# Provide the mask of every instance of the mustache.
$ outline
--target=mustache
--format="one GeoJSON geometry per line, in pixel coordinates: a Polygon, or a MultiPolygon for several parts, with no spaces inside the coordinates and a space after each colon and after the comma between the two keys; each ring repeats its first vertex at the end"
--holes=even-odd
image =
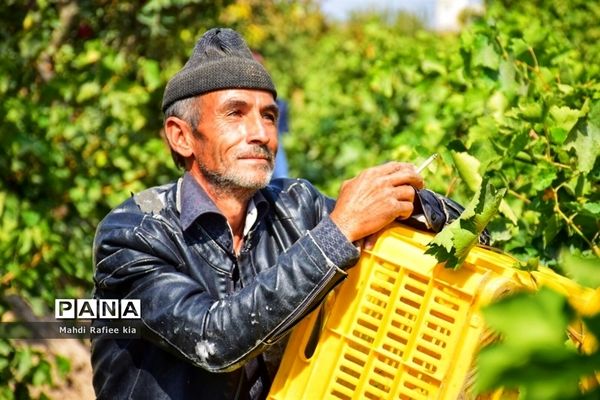
{"type": "Polygon", "coordinates": [[[265,146],[255,145],[250,148],[245,149],[236,153],[236,158],[264,158],[271,162],[274,158],[275,154],[265,146]]]}

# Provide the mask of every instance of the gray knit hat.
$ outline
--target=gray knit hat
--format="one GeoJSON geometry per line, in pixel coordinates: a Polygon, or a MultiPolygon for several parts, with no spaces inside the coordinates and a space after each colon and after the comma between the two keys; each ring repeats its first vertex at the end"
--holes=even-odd
{"type": "Polygon", "coordinates": [[[165,88],[162,105],[163,112],[176,101],[216,90],[227,89],[259,89],[269,91],[276,97],[276,89],[269,74],[261,64],[253,58],[252,53],[243,39],[235,30],[224,28],[213,28],[205,33],[197,42],[191,56],[182,69],[172,77],[165,88]]]}

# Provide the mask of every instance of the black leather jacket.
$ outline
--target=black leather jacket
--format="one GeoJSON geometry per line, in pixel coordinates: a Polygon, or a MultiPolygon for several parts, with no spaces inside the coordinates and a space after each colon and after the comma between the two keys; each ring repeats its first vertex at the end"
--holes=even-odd
{"type": "Polygon", "coordinates": [[[93,384],[99,399],[233,399],[264,398],[280,359],[282,337],[336,285],[346,276],[344,270],[357,262],[359,252],[342,234],[328,216],[335,203],[304,180],[277,180],[253,198],[258,218],[245,237],[242,250],[235,256],[231,244],[231,234],[225,219],[188,174],[176,183],[150,189],[134,196],[109,214],[98,227],[94,245],[95,269],[95,297],[103,299],[127,298],[140,299],[143,329],[141,339],[118,339],[102,336],[92,339],[93,384]]]}

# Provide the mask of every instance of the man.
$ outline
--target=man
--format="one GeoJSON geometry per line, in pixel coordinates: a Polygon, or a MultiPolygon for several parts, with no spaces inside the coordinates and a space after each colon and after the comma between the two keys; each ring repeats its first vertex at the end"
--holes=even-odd
{"type": "Polygon", "coordinates": [[[380,230],[393,221],[411,216],[415,191],[424,185],[412,164],[392,162],[369,169],[343,184],[336,202],[324,196],[304,180],[279,179],[270,183],[277,143],[277,119],[276,90],[268,73],[253,57],[243,39],[231,29],[211,29],[198,41],[188,62],[167,84],[163,100],[165,134],[175,160],[186,170],[177,182],[140,192],[108,214],[98,228],[94,245],[96,299],[140,299],[143,329],[141,339],[93,338],[92,349],[93,381],[98,399],[264,399],[279,362],[284,341],[279,341],[341,281],[360,256],[355,243],[380,230]]]}

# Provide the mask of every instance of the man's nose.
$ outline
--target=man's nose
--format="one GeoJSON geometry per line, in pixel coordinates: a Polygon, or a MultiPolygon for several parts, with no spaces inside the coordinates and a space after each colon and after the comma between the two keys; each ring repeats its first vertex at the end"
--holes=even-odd
{"type": "Polygon", "coordinates": [[[247,127],[247,141],[250,143],[259,143],[264,144],[268,143],[271,139],[270,134],[271,133],[266,120],[260,115],[255,115],[253,114],[250,119],[249,123],[247,127]]]}

